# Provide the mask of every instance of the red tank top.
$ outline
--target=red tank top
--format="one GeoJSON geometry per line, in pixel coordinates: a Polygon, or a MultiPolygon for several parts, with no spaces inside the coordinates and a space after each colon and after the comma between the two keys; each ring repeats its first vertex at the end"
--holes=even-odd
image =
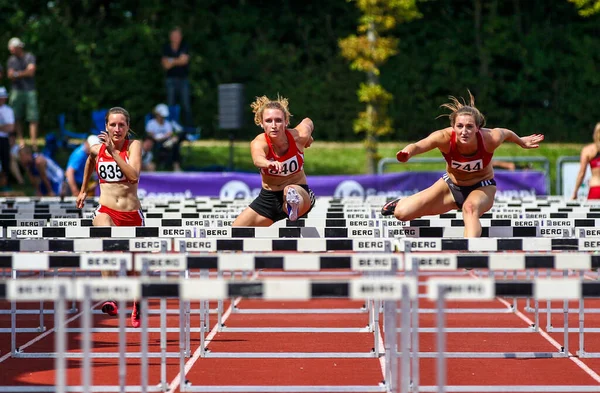
{"type": "MultiPolygon", "coordinates": [[[[98,156],[96,162],[96,171],[100,183],[113,183],[126,182],[128,181],[118,165],[111,156],[106,151],[106,144],[101,144],[98,156]]],[[[128,157],[128,147],[130,142],[127,138],[119,154],[126,162],[129,162],[128,157]]]]}
{"type": "Polygon", "coordinates": [[[475,172],[480,171],[488,165],[490,164],[493,154],[486,151],[484,146],[483,139],[480,131],[476,132],[477,142],[477,152],[472,156],[466,157],[461,155],[458,150],[456,143],[456,134],[454,130],[452,132],[450,144],[450,150],[448,154],[442,153],[449,166],[456,170],[460,170],[466,172],[475,172]]]}
{"type": "Polygon", "coordinates": [[[268,169],[262,168],[260,173],[271,176],[281,176],[283,177],[292,175],[302,170],[303,170],[304,157],[302,152],[299,151],[293,136],[288,130],[285,130],[288,141],[288,151],[281,157],[276,155],[269,137],[265,135],[269,147],[269,151],[266,158],[271,161],[277,161],[283,163],[282,170],[280,173],[271,173],[268,169]]]}
{"type": "Polygon", "coordinates": [[[592,169],[600,167],[600,151],[590,160],[589,164],[591,169],[592,169]]]}

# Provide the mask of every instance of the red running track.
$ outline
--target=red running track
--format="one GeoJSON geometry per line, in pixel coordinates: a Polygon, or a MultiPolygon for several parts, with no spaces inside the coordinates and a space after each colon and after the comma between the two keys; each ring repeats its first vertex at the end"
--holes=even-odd
{"type": "MultiPolygon", "coordinates": [[[[189,370],[184,379],[191,381],[193,386],[234,385],[355,385],[376,386],[383,378],[380,359],[253,359],[199,358],[195,356],[186,360],[189,370]]],[[[600,387],[600,359],[580,359],[573,357],[564,359],[447,359],[449,385],[587,385],[600,387]]],[[[369,352],[373,345],[372,335],[367,333],[241,333],[224,331],[212,335],[208,346],[212,353],[237,352],[369,352]]],[[[447,351],[557,351],[563,344],[563,333],[448,333],[447,351]]],[[[253,327],[342,327],[362,328],[368,324],[367,313],[341,314],[261,314],[228,313],[225,323],[228,328],[253,327]]],[[[0,335],[0,385],[54,385],[54,364],[52,359],[17,359],[4,356],[10,348],[8,333],[0,335]]],[[[446,314],[447,327],[501,327],[524,328],[534,319],[530,312],[501,314],[446,314]]],[[[239,309],[274,308],[278,309],[301,308],[361,308],[362,302],[342,300],[314,300],[306,302],[269,302],[253,300],[240,300],[239,309]]],[[[99,359],[94,361],[93,379],[95,385],[117,385],[118,359],[99,359]]],[[[92,335],[95,352],[118,351],[118,338],[116,333],[96,333],[92,335]]],[[[43,338],[27,347],[25,351],[51,351],[53,347],[52,316],[46,315],[45,324],[49,330],[43,338]]],[[[420,380],[422,386],[436,384],[435,359],[421,359],[420,380]]],[[[506,301],[497,300],[489,302],[447,303],[448,307],[462,308],[487,307],[502,309],[506,307],[506,301]]],[[[70,385],[80,385],[81,361],[69,359],[67,380],[70,385]]],[[[140,377],[140,363],[138,359],[127,359],[128,383],[138,385],[140,377]]],[[[167,359],[167,382],[174,387],[178,386],[179,359],[167,359]]],[[[435,351],[435,333],[420,333],[420,351],[435,351]]],[[[150,359],[150,386],[160,383],[159,359],[150,359]]],[[[600,351],[600,341],[597,333],[586,334],[586,351],[600,351]]],[[[117,319],[95,314],[93,326],[117,326],[117,319]]],[[[39,316],[19,315],[19,326],[37,327],[39,316]]],[[[178,333],[168,333],[166,350],[174,352],[179,350],[178,333]]],[[[80,352],[81,338],[79,334],[69,333],[69,351],[80,352]]],[[[128,334],[127,351],[139,351],[139,334],[128,334]]],[[[420,327],[435,327],[435,314],[420,314],[420,327]]],[[[24,346],[40,334],[18,334],[18,346],[24,346]]],[[[156,353],[159,349],[158,333],[151,333],[149,341],[149,350],[156,353]]],[[[586,313],[586,326],[599,327],[600,316],[586,313]]],[[[569,336],[572,354],[578,349],[577,335],[573,332],[569,336]]],[[[9,315],[0,315],[0,327],[10,327],[9,315]]],[[[168,315],[168,326],[178,327],[177,315],[168,315]]],[[[553,314],[554,327],[562,327],[562,315],[553,314]]],[[[192,333],[192,352],[199,346],[198,334],[192,333]]],[[[571,327],[577,327],[577,314],[570,314],[569,321],[571,327]]],[[[158,326],[159,315],[150,315],[150,326],[158,326]]],[[[600,307],[600,301],[585,301],[588,307],[600,307]]],[[[197,327],[199,323],[197,315],[192,315],[192,327],[197,327]]],[[[545,330],[545,314],[542,309],[540,325],[545,330]]],[[[431,302],[421,300],[421,307],[434,307],[431,302]]],[[[79,327],[79,318],[75,317],[70,327],[79,327]]],[[[177,309],[177,301],[168,301],[170,308],[177,309]]],[[[153,301],[150,308],[158,310],[158,301],[153,301]]],[[[562,302],[553,302],[553,308],[562,307],[562,302]]],[[[520,300],[518,309],[523,311],[525,302],[520,300]]],[[[211,324],[216,323],[216,317],[211,314],[211,324]]],[[[577,302],[571,302],[570,307],[577,307],[577,302]]]]}

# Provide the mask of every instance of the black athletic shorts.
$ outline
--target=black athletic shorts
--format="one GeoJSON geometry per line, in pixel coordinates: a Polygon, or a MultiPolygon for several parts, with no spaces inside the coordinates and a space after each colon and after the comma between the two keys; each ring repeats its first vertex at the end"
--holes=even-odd
{"type": "MultiPolygon", "coordinates": [[[[260,215],[270,219],[274,222],[288,218],[287,214],[283,212],[283,205],[284,201],[283,190],[279,191],[274,191],[263,189],[262,188],[259,194],[249,206],[260,215]]],[[[298,185],[308,192],[310,198],[311,204],[309,211],[299,218],[305,218],[308,213],[314,207],[315,201],[315,196],[312,190],[306,185],[298,185]]]]}
{"type": "Polygon", "coordinates": [[[476,189],[486,186],[496,186],[496,182],[494,179],[488,180],[484,180],[473,185],[469,186],[459,186],[452,182],[447,173],[442,176],[442,177],[447,184],[450,190],[457,205],[458,209],[462,209],[462,207],[469,194],[476,189]]]}

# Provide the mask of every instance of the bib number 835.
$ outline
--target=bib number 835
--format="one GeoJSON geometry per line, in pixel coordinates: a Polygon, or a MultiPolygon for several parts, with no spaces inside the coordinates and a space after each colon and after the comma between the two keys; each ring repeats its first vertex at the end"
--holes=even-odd
{"type": "Polygon", "coordinates": [[[101,179],[107,181],[118,181],[123,179],[123,174],[120,167],[115,163],[103,163],[99,165],[98,175],[101,179]]]}

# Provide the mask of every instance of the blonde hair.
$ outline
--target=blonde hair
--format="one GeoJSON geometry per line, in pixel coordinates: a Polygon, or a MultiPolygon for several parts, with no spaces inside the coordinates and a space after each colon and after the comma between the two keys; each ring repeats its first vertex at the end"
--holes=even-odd
{"type": "Polygon", "coordinates": [[[270,100],[267,96],[257,97],[255,101],[250,105],[254,114],[255,114],[254,119],[255,124],[259,126],[262,124],[263,117],[263,113],[265,109],[277,109],[281,110],[284,114],[286,125],[289,121],[291,115],[288,108],[289,102],[287,98],[282,97],[278,95],[276,100],[270,100]]]}
{"type": "Polygon", "coordinates": [[[447,115],[450,119],[450,125],[454,126],[456,119],[457,115],[470,115],[473,117],[478,128],[485,126],[486,120],[483,114],[477,109],[475,105],[475,101],[474,97],[468,89],[469,97],[469,105],[465,102],[464,98],[459,99],[453,96],[448,96],[451,102],[441,105],[440,107],[449,109],[453,112],[447,115]]]}
{"type": "Polygon", "coordinates": [[[600,152],[600,122],[596,124],[593,135],[593,140],[596,146],[598,151],[600,152]]]}

